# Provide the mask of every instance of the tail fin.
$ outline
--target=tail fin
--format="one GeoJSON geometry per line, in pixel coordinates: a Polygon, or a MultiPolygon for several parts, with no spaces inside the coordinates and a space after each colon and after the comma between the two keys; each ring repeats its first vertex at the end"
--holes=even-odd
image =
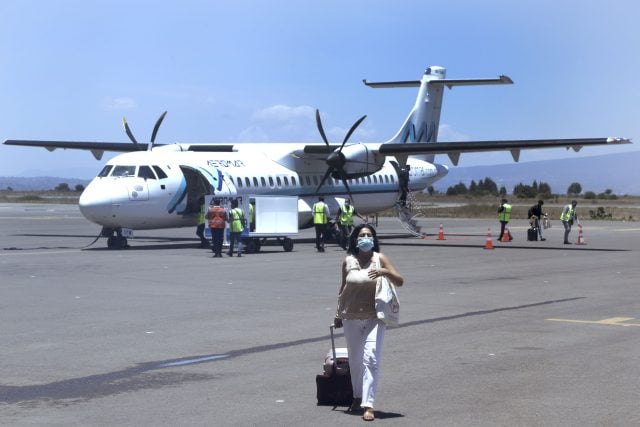
{"type": "Polygon", "coordinates": [[[364,80],[365,85],[374,88],[413,87],[419,87],[418,95],[414,106],[400,129],[387,143],[397,143],[436,142],[437,140],[444,86],[450,89],[456,86],[462,86],[496,84],[513,84],[512,80],[508,77],[503,75],[496,79],[446,79],[446,69],[439,66],[432,66],[427,68],[421,80],[411,81],[383,82],[369,82],[364,80]]]}

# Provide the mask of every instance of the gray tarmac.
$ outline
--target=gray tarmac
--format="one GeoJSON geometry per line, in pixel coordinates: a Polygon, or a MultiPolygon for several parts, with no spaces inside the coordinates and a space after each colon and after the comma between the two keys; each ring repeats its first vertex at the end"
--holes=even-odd
{"type": "MultiPolygon", "coordinates": [[[[363,420],[339,407],[316,406],[315,377],[330,346],[328,328],[334,314],[343,250],[331,244],[325,253],[316,253],[309,230],[298,234],[292,253],[273,246],[240,258],[212,259],[210,251],[198,248],[194,229],[141,231],[126,250],[108,250],[103,239],[90,246],[100,229],[83,218],[75,205],[0,204],[0,425],[93,426],[115,425],[140,426],[362,425],[363,420]]],[[[512,220],[513,243],[499,243],[492,236],[493,250],[484,250],[488,227],[497,228],[497,221],[461,219],[423,220],[431,235],[425,239],[406,236],[396,218],[380,218],[381,249],[404,275],[406,285],[400,289],[402,326],[387,331],[376,405],[376,424],[454,426],[634,426],[640,424],[639,386],[640,370],[640,223],[584,221],[584,245],[563,245],[561,223],[555,220],[545,242],[526,242],[527,220],[512,220]],[[446,240],[435,240],[442,221],[446,240]]],[[[338,346],[344,346],[344,337],[338,335],[338,346]]]]}

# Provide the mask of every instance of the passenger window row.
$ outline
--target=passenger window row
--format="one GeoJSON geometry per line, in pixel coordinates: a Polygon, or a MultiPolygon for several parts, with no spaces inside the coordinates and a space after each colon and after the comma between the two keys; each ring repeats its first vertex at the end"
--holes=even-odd
{"type": "MultiPolygon", "coordinates": [[[[293,187],[297,187],[298,183],[295,176],[275,176],[277,177],[268,176],[267,178],[263,177],[258,178],[256,177],[251,178],[247,177],[236,177],[235,182],[238,188],[253,188],[293,187]]],[[[346,180],[349,185],[358,184],[396,184],[395,175],[374,175],[364,177],[346,180]]],[[[322,179],[322,175],[301,175],[299,186],[318,186],[322,179]]],[[[340,181],[330,177],[325,181],[325,185],[333,185],[335,186],[342,185],[340,181]]]]}

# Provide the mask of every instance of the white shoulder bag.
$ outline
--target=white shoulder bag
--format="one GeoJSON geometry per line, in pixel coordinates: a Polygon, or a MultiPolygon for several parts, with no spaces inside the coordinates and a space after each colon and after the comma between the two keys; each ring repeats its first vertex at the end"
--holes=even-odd
{"type": "MultiPolygon", "coordinates": [[[[395,287],[391,281],[385,276],[380,276],[377,283],[375,297],[375,308],[377,315],[377,317],[389,327],[394,327],[399,325],[399,316],[400,304],[395,287]]],[[[378,257],[378,268],[380,268],[380,262],[378,257]]]]}

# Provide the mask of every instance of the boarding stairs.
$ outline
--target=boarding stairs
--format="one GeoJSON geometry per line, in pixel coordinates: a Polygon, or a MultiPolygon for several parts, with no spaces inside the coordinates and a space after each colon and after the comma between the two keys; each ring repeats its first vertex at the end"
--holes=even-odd
{"type": "Polygon", "coordinates": [[[417,206],[416,199],[410,191],[407,195],[407,200],[404,206],[400,200],[397,201],[394,207],[403,228],[411,234],[417,237],[424,237],[427,235],[421,231],[421,227],[417,223],[416,218],[421,216],[421,211],[415,212],[414,211],[411,206],[417,206]]]}

